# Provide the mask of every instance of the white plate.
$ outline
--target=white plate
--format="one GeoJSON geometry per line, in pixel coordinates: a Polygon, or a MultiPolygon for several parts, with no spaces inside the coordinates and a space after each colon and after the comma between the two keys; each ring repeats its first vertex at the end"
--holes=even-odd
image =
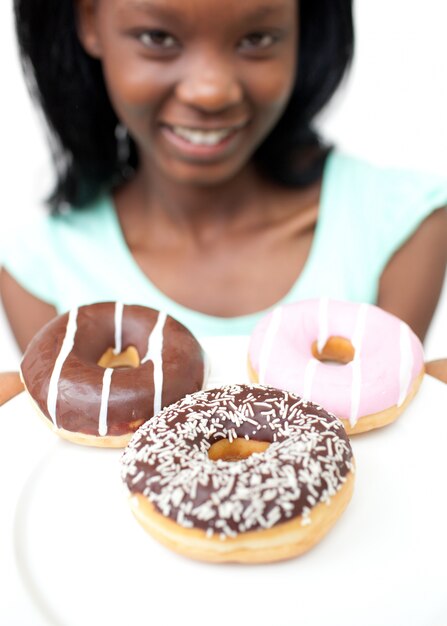
{"type": "Polygon", "coordinates": [[[358,468],[355,492],[347,511],[324,540],[307,554],[288,562],[264,566],[210,565],[191,561],[165,549],[143,531],[131,515],[119,474],[119,452],[79,447],[60,440],[37,419],[23,394],[0,409],[2,508],[0,514],[0,546],[1,562],[0,623],[9,626],[47,625],[86,626],[133,624],[169,624],[226,626],[230,623],[284,626],[438,626],[447,624],[447,599],[445,577],[447,558],[447,540],[445,496],[445,447],[447,439],[447,387],[426,376],[420,392],[405,414],[392,426],[352,439],[358,468]]]}

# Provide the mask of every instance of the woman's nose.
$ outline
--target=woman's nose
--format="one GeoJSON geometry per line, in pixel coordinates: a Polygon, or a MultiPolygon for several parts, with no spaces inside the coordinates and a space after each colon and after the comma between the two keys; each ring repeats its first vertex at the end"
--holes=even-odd
{"type": "Polygon", "coordinates": [[[231,66],[221,61],[217,62],[203,56],[197,63],[188,64],[188,72],[177,85],[176,94],[179,100],[186,105],[200,109],[206,112],[216,112],[235,105],[241,102],[243,94],[242,88],[231,66]]]}

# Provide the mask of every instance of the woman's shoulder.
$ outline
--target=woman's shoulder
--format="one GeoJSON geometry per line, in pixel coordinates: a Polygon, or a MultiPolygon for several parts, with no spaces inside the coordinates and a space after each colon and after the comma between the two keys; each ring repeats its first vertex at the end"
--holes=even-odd
{"type": "Polygon", "coordinates": [[[53,246],[62,247],[67,243],[82,238],[96,237],[98,230],[102,230],[110,222],[113,211],[109,196],[103,195],[87,206],[82,208],[70,207],[63,207],[58,213],[50,214],[40,214],[10,230],[0,243],[0,259],[2,260],[11,248],[15,249],[22,248],[25,254],[33,250],[39,250],[43,252],[45,247],[50,252],[53,246]]]}
{"type": "Polygon", "coordinates": [[[447,206],[447,178],[435,173],[416,171],[402,167],[388,167],[339,151],[334,151],[329,157],[326,168],[320,217],[324,226],[321,230],[326,244],[334,239],[347,241],[351,243],[345,250],[344,255],[352,265],[354,257],[363,259],[363,267],[372,267],[379,274],[391,257],[418,229],[425,220],[436,210],[447,206]]]}
{"type": "Polygon", "coordinates": [[[91,262],[106,247],[111,235],[113,226],[113,207],[108,197],[104,196],[83,209],[69,208],[57,214],[36,216],[28,222],[3,233],[0,239],[0,266],[4,267],[15,279],[30,291],[42,281],[51,284],[49,277],[79,266],[83,262],[91,262]]]}
{"type": "Polygon", "coordinates": [[[376,223],[379,227],[386,218],[388,229],[395,228],[399,229],[405,221],[411,229],[436,209],[447,205],[447,177],[431,172],[418,171],[402,167],[389,167],[366,160],[341,151],[333,151],[328,159],[325,175],[326,200],[331,207],[331,214],[337,214],[339,220],[343,215],[348,219],[363,222],[373,227],[376,223]]]}
{"type": "Polygon", "coordinates": [[[0,264],[16,282],[27,291],[41,300],[53,304],[59,310],[65,310],[73,298],[91,297],[97,287],[94,283],[92,268],[100,268],[104,272],[103,265],[115,258],[110,252],[116,242],[116,220],[110,197],[104,196],[83,209],[69,208],[55,215],[40,215],[28,223],[0,238],[0,264]]]}
{"type": "Polygon", "coordinates": [[[445,176],[436,173],[397,166],[388,166],[335,149],[329,156],[325,174],[329,180],[332,189],[338,189],[345,194],[355,197],[365,196],[383,200],[388,205],[394,204],[396,207],[402,203],[408,207],[408,202],[415,205],[423,201],[430,203],[441,201],[445,203],[447,196],[447,171],[445,176]]]}
{"type": "Polygon", "coordinates": [[[75,236],[78,234],[83,233],[87,235],[91,232],[101,228],[110,221],[111,216],[113,212],[113,204],[109,194],[102,194],[86,206],[80,207],[70,206],[62,207],[59,212],[42,217],[40,223],[40,227],[50,233],[54,232],[60,234],[64,233],[67,236],[75,236]]]}

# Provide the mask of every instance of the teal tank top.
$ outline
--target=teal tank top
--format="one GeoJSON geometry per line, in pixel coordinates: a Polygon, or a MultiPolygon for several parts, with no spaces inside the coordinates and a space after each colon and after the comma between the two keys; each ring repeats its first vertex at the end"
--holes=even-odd
{"type": "MultiPolygon", "coordinates": [[[[302,272],[281,303],[322,296],[371,303],[376,302],[381,273],[392,256],[432,211],[447,204],[447,181],[436,176],[392,169],[383,169],[334,150],[325,163],[318,221],[309,256],[302,272]]],[[[140,304],[165,311],[187,326],[197,336],[248,335],[266,310],[243,316],[225,318],[208,315],[185,307],[169,298],[152,283],[135,262],[127,246],[110,195],[105,195],[89,207],[57,216],[41,216],[36,222],[0,243],[0,262],[22,287],[38,298],[55,306],[59,313],[86,303],[118,300],[128,304],[140,304]]]]}

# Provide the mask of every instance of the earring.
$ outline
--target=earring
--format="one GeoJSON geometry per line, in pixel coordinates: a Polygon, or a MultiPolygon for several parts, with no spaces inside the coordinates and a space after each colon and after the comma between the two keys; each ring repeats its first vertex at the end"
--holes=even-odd
{"type": "Polygon", "coordinates": [[[117,157],[118,163],[122,166],[126,166],[130,155],[130,144],[128,132],[126,127],[122,124],[118,123],[115,128],[115,136],[117,143],[117,157]]]}
{"type": "Polygon", "coordinates": [[[117,144],[117,160],[120,172],[120,176],[124,179],[128,179],[132,177],[134,173],[134,168],[128,163],[130,156],[130,138],[126,127],[122,124],[118,123],[115,128],[115,136],[117,144]]]}

